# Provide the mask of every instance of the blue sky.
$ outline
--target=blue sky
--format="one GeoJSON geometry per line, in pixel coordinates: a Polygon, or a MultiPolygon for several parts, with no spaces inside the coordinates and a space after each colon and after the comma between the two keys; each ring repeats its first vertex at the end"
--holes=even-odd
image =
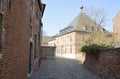
{"type": "MultiPolygon", "coordinates": [[[[80,10],[81,0],[42,0],[42,2],[46,4],[45,12],[44,13],[42,23],[43,21],[43,29],[46,33],[47,35],[52,36],[59,32],[59,30],[67,26],[80,12],[80,10]]],[[[107,22],[107,26],[105,27],[108,31],[112,31],[113,30],[112,21],[113,19],[120,10],[120,0],[82,0],[82,3],[84,7],[93,7],[97,9],[98,8],[104,9],[107,14],[107,16],[106,16],[108,21],[107,22]]]]}

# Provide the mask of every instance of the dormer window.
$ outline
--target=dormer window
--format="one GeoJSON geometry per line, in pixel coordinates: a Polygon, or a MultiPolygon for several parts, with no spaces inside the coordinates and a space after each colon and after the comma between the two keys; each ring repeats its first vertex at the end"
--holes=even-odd
{"type": "Polygon", "coordinates": [[[87,26],[84,26],[83,29],[83,31],[87,31],[87,26]]]}
{"type": "Polygon", "coordinates": [[[106,31],[103,27],[103,32],[105,32],[106,31]]]}

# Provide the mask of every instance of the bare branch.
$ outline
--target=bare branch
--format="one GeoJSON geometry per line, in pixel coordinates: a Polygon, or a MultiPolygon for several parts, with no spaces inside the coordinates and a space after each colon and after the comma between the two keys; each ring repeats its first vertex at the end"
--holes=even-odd
{"type": "Polygon", "coordinates": [[[106,17],[107,15],[104,9],[99,9],[101,8],[97,9],[93,8],[94,7],[88,8],[85,7],[84,12],[91,18],[98,24],[103,27],[106,25],[106,19],[107,21],[106,17]]]}

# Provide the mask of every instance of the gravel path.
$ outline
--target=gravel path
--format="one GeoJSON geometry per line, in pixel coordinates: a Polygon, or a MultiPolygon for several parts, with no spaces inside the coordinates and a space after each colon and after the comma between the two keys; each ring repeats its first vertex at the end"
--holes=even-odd
{"type": "Polygon", "coordinates": [[[82,65],[80,61],[72,59],[59,58],[55,58],[53,59],[49,59],[43,60],[41,65],[40,69],[36,71],[33,77],[35,77],[32,79],[101,79],[94,73],[93,73],[87,69],[82,65]]]}

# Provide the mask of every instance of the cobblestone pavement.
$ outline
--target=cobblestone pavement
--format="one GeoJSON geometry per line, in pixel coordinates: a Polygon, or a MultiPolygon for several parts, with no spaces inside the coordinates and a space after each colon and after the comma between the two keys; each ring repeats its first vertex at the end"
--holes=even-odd
{"type": "Polygon", "coordinates": [[[101,79],[94,73],[93,73],[87,69],[82,65],[80,61],[73,59],[58,58],[54,58],[52,59],[47,59],[43,60],[41,65],[40,69],[38,69],[35,73],[33,77],[33,79],[101,79]]]}

